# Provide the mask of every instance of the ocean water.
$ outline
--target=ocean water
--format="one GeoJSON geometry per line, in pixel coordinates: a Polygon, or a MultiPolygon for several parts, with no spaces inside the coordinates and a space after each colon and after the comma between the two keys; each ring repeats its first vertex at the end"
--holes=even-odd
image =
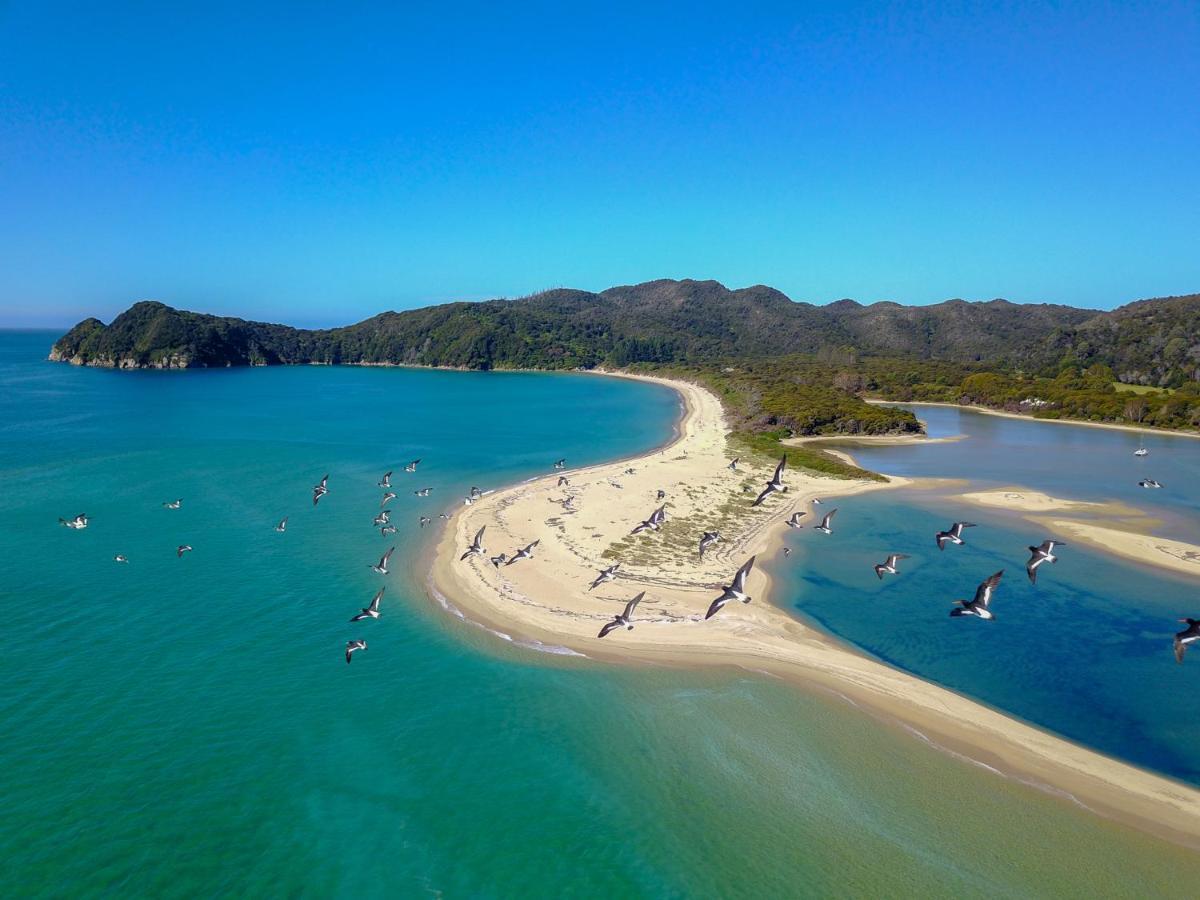
{"type": "Polygon", "coordinates": [[[453,506],[473,483],[487,488],[543,472],[558,455],[578,464],[634,453],[666,440],[678,408],[674,394],[654,386],[579,376],[325,368],[129,373],[79,369],[42,362],[53,334],[0,333],[0,602],[8,651],[0,659],[0,849],[7,896],[565,897],[1000,896],[1188,895],[1200,868],[1197,857],[928,747],[918,736],[873,719],[832,694],[808,693],[755,673],[621,668],[517,646],[451,616],[425,597],[421,560],[431,536],[416,520],[453,506]],[[391,542],[369,526],[381,495],[374,482],[394,468],[397,555],[386,578],[367,569],[391,542]],[[379,622],[347,623],[381,583],[388,586],[379,622]],[[84,532],[60,528],[56,519],[82,512],[94,517],[84,532]],[[349,667],[341,657],[347,637],[370,641],[349,667]],[[313,509],[309,488],[328,471],[330,494],[313,509]],[[416,476],[398,470],[414,457],[424,458],[416,476]],[[178,560],[173,549],[186,541],[195,551],[178,560]],[[285,535],[272,531],[281,516],[291,516],[285,535]]]}
{"type": "MultiPolygon", "coordinates": [[[[825,536],[807,529],[787,535],[794,552],[787,561],[771,561],[780,586],[776,600],[877,657],[1084,744],[1194,784],[1200,784],[1200,720],[1187,711],[1186,698],[1200,691],[1200,653],[1176,665],[1171,644],[1180,617],[1200,615],[1200,581],[1135,563],[1068,541],[1055,564],[1041,567],[1035,587],[1026,577],[1027,547],[1055,535],[1018,515],[962,502],[953,489],[891,491],[839,500],[835,535],[825,536]],[[1005,574],[993,604],[995,621],[948,618],[954,598],[970,598],[982,579],[1000,569],[1005,574]],[[963,534],[967,545],[938,551],[932,535],[958,519],[977,523],[963,534]],[[909,552],[899,575],[878,580],[870,567],[891,552],[909,552]]],[[[1200,440],[1147,434],[1148,458],[1133,457],[1139,437],[1125,432],[1000,418],[964,410],[915,406],[932,435],[967,435],[954,443],[851,449],[861,465],[900,475],[969,479],[970,489],[1017,485],[1059,497],[1093,501],[1120,500],[1162,520],[1161,532],[1192,542],[1200,540],[1200,440]],[[1164,483],[1163,490],[1144,490],[1136,484],[1146,473],[1164,483]]]]}

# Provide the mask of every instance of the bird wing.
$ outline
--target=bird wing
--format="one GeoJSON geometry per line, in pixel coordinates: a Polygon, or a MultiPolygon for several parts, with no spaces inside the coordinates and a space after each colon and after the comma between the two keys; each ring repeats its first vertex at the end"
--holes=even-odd
{"type": "Polygon", "coordinates": [[[830,523],[838,511],[836,507],[835,509],[829,511],[823,518],[821,524],[821,528],[829,528],[830,523]]]}
{"type": "Polygon", "coordinates": [[[935,539],[939,550],[944,550],[944,545],[948,537],[947,532],[936,532],[935,539]]]}
{"type": "Polygon", "coordinates": [[[707,611],[705,616],[705,620],[709,619],[719,611],[731,598],[728,590],[713,601],[707,611]]]}
{"type": "Polygon", "coordinates": [[[1174,653],[1177,663],[1182,663],[1186,650],[1186,644],[1181,639],[1179,635],[1176,635],[1174,639],[1174,653]]]}
{"type": "Polygon", "coordinates": [[[619,624],[615,619],[608,622],[603,626],[598,635],[599,638],[603,638],[615,629],[619,627],[619,624]]]}
{"type": "Polygon", "coordinates": [[[989,606],[995,589],[999,583],[1003,573],[1003,569],[1002,571],[993,574],[978,586],[973,602],[981,605],[985,607],[989,606]]]}
{"type": "Polygon", "coordinates": [[[772,493],[771,488],[768,486],[759,494],[754,502],[753,501],[752,507],[756,507],[761,504],[770,493],[772,493]]]}
{"type": "Polygon", "coordinates": [[[976,527],[974,523],[964,522],[955,522],[952,527],[951,531],[956,536],[961,536],[962,530],[967,527],[976,527]]]}
{"type": "Polygon", "coordinates": [[[626,605],[623,614],[626,619],[630,618],[634,610],[640,601],[643,599],[645,592],[643,591],[630,600],[626,605]]]}
{"type": "Polygon", "coordinates": [[[874,571],[878,578],[882,580],[883,574],[886,569],[884,565],[879,564],[875,564],[873,567],[874,571]]]}
{"type": "Polygon", "coordinates": [[[373,598],[368,608],[370,611],[378,612],[380,601],[385,592],[385,588],[381,588],[373,598]]]}
{"type": "Polygon", "coordinates": [[[394,545],[385,553],[381,559],[380,566],[382,567],[386,567],[395,549],[394,545]]]}
{"type": "Polygon", "coordinates": [[[753,567],[756,557],[751,557],[736,573],[731,587],[738,592],[744,592],[746,578],[753,567]]]}
{"type": "Polygon", "coordinates": [[[773,481],[779,482],[786,465],[787,458],[786,453],[777,465],[774,472],[773,481]]]}
{"type": "Polygon", "coordinates": [[[485,529],[486,529],[486,525],[481,527],[475,536],[472,543],[472,547],[481,547],[481,544],[485,529]]]}

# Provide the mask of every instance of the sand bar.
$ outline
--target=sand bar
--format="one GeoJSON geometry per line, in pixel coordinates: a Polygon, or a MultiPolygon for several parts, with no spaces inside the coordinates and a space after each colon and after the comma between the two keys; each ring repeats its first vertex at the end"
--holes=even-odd
{"type": "Polygon", "coordinates": [[[888,720],[917,729],[932,740],[1009,775],[1067,795],[1087,809],[1200,850],[1200,792],[1038,730],[965,697],[868,658],[800,622],[769,602],[769,578],[757,567],[748,580],[751,604],[731,604],[710,621],[702,619],[709,604],[745,558],[778,553],[785,518],[794,510],[808,513],[809,528],[819,512],[836,506],[836,497],[887,487],[877,482],[837,480],[792,472],[786,477],[790,489],[753,510],[746,487],[757,488],[769,475],[769,466],[730,471],[725,419],[717,398],[692,384],[663,381],[682,395],[687,409],[672,445],[634,460],[563,472],[570,484],[559,486],[557,473],[490,494],[453,514],[438,540],[430,576],[431,592],[469,618],[518,638],[565,647],[594,659],[648,664],[737,666],[772,672],[804,685],[833,689],[888,720]],[[458,560],[471,538],[483,525],[489,556],[540,540],[533,559],[495,568],[485,559],[458,560]],[[623,629],[600,641],[596,632],[639,591],[646,591],[632,631],[623,629]],[[666,491],[667,521],[660,531],[631,536],[630,529],[658,505],[657,490],[666,491]],[[696,549],[699,533],[717,528],[725,539],[700,562],[696,549]],[[621,561],[620,578],[591,590],[589,586],[600,568],[621,561]],[[573,494],[574,513],[559,503],[573,494]],[[826,502],[813,508],[813,496],[826,502]]]}

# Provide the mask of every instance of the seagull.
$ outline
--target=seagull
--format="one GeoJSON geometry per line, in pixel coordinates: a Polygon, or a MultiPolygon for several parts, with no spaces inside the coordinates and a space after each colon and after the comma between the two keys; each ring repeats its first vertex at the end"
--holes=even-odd
{"type": "Polygon", "coordinates": [[[382,526],[380,530],[381,532],[381,536],[387,536],[398,533],[395,525],[389,523],[382,526]]]}
{"type": "Polygon", "coordinates": [[[381,508],[389,502],[397,497],[396,493],[390,491],[386,491],[383,496],[380,504],[381,508]]]}
{"type": "Polygon", "coordinates": [[[738,464],[740,460],[740,456],[730,461],[727,468],[736,472],[738,464]]]}
{"type": "Polygon", "coordinates": [[[476,502],[476,498],[472,496],[468,496],[463,499],[464,505],[468,506],[472,505],[476,502]]]}
{"type": "Polygon", "coordinates": [[[177,547],[177,558],[181,558],[186,552],[190,552],[194,549],[189,545],[184,544],[177,547]]]}
{"type": "Polygon", "coordinates": [[[702,535],[699,541],[699,555],[702,560],[704,553],[709,547],[721,541],[719,531],[705,531],[702,535]]]}
{"type": "Polygon", "coordinates": [[[393,545],[381,558],[378,564],[368,566],[377,573],[385,575],[388,574],[388,564],[395,549],[393,545]]]}
{"type": "Polygon", "coordinates": [[[125,555],[121,554],[116,554],[114,557],[114,561],[118,563],[127,563],[128,559],[125,555]]]}
{"type": "Polygon", "coordinates": [[[1156,489],[1162,487],[1161,483],[1153,479],[1143,479],[1138,482],[1139,486],[1143,488],[1156,489]]]}
{"type": "Polygon", "coordinates": [[[419,458],[412,461],[405,465],[404,471],[407,473],[414,473],[416,470],[418,465],[422,460],[419,458]]]}
{"type": "Polygon", "coordinates": [[[745,581],[754,564],[756,558],[752,556],[736,573],[730,585],[724,588],[723,593],[712,602],[705,616],[706,620],[710,618],[730,601],[737,600],[747,604],[751,601],[751,597],[745,593],[745,581]]]}
{"type": "Polygon", "coordinates": [[[326,474],[321,480],[318,485],[314,486],[313,491],[313,505],[316,506],[322,496],[326,495],[328,492],[327,488],[328,474],[326,474]]]}
{"type": "Polygon", "coordinates": [[[367,649],[367,641],[359,639],[348,641],[346,645],[345,658],[348,665],[351,661],[352,654],[358,651],[367,649]]]}
{"type": "Polygon", "coordinates": [[[815,526],[815,530],[827,534],[832,534],[833,532],[831,525],[831,521],[839,509],[835,508],[826,513],[819,525],[815,526]]]}
{"type": "Polygon", "coordinates": [[[1187,645],[1200,639],[1200,619],[1188,618],[1183,618],[1178,621],[1186,623],[1188,627],[1174,636],[1174,652],[1177,663],[1182,663],[1187,645]]]}
{"type": "Polygon", "coordinates": [[[565,476],[560,475],[558,478],[557,485],[558,487],[569,486],[569,479],[565,476]]]}
{"type": "Polygon", "coordinates": [[[379,604],[381,599],[385,592],[386,588],[380,588],[373,598],[368,607],[362,609],[359,614],[355,615],[349,622],[356,622],[368,618],[376,619],[380,617],[379,608],[379,604]]]}
{"type": "Polygon", "coordinates": [[[599,638],[603,638],[612,631],[624,627],[631,631],[634,627],[631,622],[632,614],[639,602],[643,599],[645,592],[643,591],[630,600],[625,606],[623,612],[617,615],[609,622],[604,625],[598,635],[599,638]]]}
{"type": "Polygon", "coordinates": [[[541,541],[536,540],[520,549],[510,558],[506,561],[505,565],[511,565],[516,562],[523,559],[529,559],[533,558],[533,551],[541,541]]]}
{"type": "Polygon", "coordinates": [[[476,486],[471,486],[469,493],[469,497],[473,499],[479,499],[484,495],[484,491],[476,486]]]}
{"type": "Polygon", "coordinates": [[[764,489],[758,496],[752,505],[757,506],[761,504],[765,499],[769,495],[776,492],[786,492],[787,488],[782,481],[782,475],[786,465],[787,457],[785,453],[776,468],[772,479],[766,485],[764,489]]]}
{"type": "Polygon", "coordinates": [[[566,462],[565,458],[559,458],[554,464],[554,469],[561,470],[565,468],[565,464],[566,462]]]}
{"type": "Polygon", "coordinates": [[[791,552],[792,552],[790,547],[785,546],[783,549],[783,554],[785,558],[790,556],[791,552]]]}
{"type": "Polygon", "coordinates": [[[386,489],[391,489],[391,479],[392,471],[388,471],[377,484],[377,486],[386,489]]]}
{"type": "Polygon", "coordinates": [[[1063,542],[1047,539],[1039,546],[1029,546],[1028,548],[1032,555],[1026,566],[1026,570],[1031,583],[1036,585],[1037,570],[1042,564],[1048,562],[1053,563],[1057,562],[1057,556],[1053,553],[1055,546],[1066,546],[1063,542]]]}
{"type": "Polygon", "coordinates": [[[656,497],[657,500],[664,500],[666,496],[666,492],[662,489],[658,489],[656,497]]]}
{"type": "Polygon", "coordinates": [[[390,510],[384,509],[373,518],[373,527],[381,527],[390,523],[390,510]]]}
{"type": "Polygon", "coordinates": [[[481,545],[486,525],[479,529],[471,545],[460,557],[460,561],[464,561],[469,557],[473,555],[484,556],[487,550],[481,545]]]}
{"type": "Polygon", "coordinates": [[[286,516],[275,526],[274,530],[279,533],[284,533],[286,530],[288,519],[286,516]]]}
{"type": "Polygon", "coordinates": [[[1003,574],[1003,569],[989,577],[979,585],[973,599],[969,601],[955,600],[955,603],[961,604],[960,608],[953,609],[949,614],[953,617],[974,615],[991,621],[994,617],[989,607],[994,592],[1000,581],[1003,574]]]}
{"type": "Polygon", "coordinates": [[[804,527],[799,520],[807,514],[804,512],[794,512],[790,518],[784,523],[789,527],[798,529],[804,527]]]}
{"type": "Polygon", "coordinates": [[[432,523],[432,518],[422,515],[420,518],[420,527],[424,528],[428,524],[432,523]]]}
{"type": "Polygon", "coordinates": [[[944,550],[945,543],[948,541],[956,545],[962,545],[965,543],[961,537],[962,529],[969,527],[976,527],[974,523],[964,522],[955,522],[948,531],[940,531],[936,533],[935,538],[939,550],[944,550]]]}
{"type": "Polygon", "coordinates": [[[176,500],[164,502],[162,504],[163,507],[169,509],[180,509],[182,504],[182,499],[176,499],[176,500]]]}
{"type": "Polygon", "coordinates": [[[890,554],[884,563],[874,565],[873,569],[878,578],[882,580],[884,574],[897,574],[897,569],[896,564],[898,560],[910,558],[908,554],[890,554]]]}
{"type": "Polygon", "coordinates": [[[601,570],[596,578],[589,587],[588,590],[590,591],[601,584],[615,580],[617,571],[620,567],[620,563],[616,563],[611,566],[601,570]]]}
{"type": "Polygon", "coordinates": [[[89,519],[86,513],[81,513],[69,520],[60,517],[59,520],[60,525],[73,529],[83,529],[88,527],[89,519]]]}
{"type": "Polygon", "coordinates": [[[498,556],[492,557],[489,560],[495,568],[499,568],[501,564],[505,563],[507,559],[507,555],[502,551],[498,556]]]}
{"type": "Polygon", "coordinates": [[[823,501],[820,499],[815,497],[810,501],[814,505],[821,505],[823,501]]]}
{"type": "Polygon", "coordinates": [[[425,497],[430,496],[432,489],[431,487],[427,487],[413,491],[414,496],[425,497]]]}
{"type": "Polygon", "coordinates": [[[632,530],[631,534],[637,534],[643,531],[648,530],[658,531],[660,527],[665,519],[665,505],[659,507],[653,512],[649,518],[641,522],[632,530]]]}

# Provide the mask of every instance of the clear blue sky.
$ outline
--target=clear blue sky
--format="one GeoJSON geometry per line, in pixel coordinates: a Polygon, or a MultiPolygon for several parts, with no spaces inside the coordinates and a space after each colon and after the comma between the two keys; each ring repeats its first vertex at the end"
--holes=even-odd
{"type": "Polygon", "coordinates": [[[136,299],[156,298],[181,307],[303,324],[345,323],[380,311],[451,300],[520,295],[558,284],[591,289],[661,277],[716,278],[733,287],[763,282],[812,303],[847,297],[926,303],[953,297],[1048,301],[1105,307],[1141,297],[1200,291],[1200,3],[726,3],[685,11],[678,5],[479,5],[175,3],[0,2],[0,325],[67,325],[90,313],[107,319],[136,299]]]}

